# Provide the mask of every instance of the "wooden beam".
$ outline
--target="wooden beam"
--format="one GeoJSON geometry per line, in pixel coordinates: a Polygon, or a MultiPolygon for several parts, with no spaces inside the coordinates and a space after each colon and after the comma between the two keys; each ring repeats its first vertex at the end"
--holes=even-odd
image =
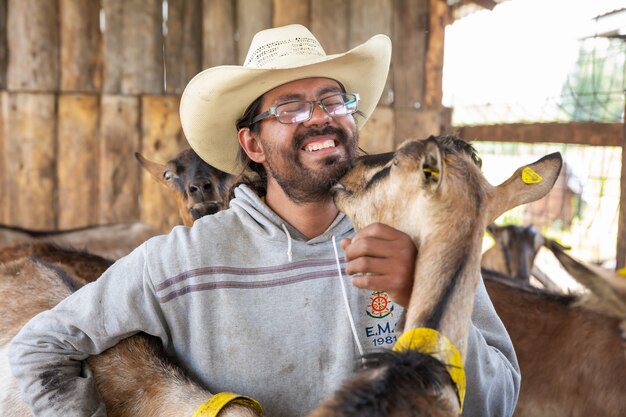
{"type": "Polygon", "coordinates": [[[273,27],[277,27],[292,24],[301,24],[310,27],[311,4],[307,1],[278,0],[274,0],[273,7],[273,27]]]}
{"type": "Polygon", "coordinates": [[[5,170],[6,188],[3,187],[2,192],[9,196],[4,202],[8,205],[5,219],[7,224],[43,230],[55,228],[57,212],[56,195],[57,186],[56,161],[56,95],[47,93],[9,93],[6,132],[10,132],[10,136],[5,138],[5,170]]]}
{"type": "Polygon", "coordinates": [[[429,41],[429,2],[425,0],[398,0],[394,3],[393,42],[393,50],[390,77],[393,81],[394,92],[393,97],[393,105],[396,109],[415,110],[422,108],[424,101],[424,63],[426,59],[427,42],[429,41]]]}
{"type": "Polygon", "coordinates": [[[104,224],[136,222],[140,217],[140,210],[138,204],[140,192],[140,181],[141,167],[133,156],[140,148],[140,98],[127,95],[102,95],[100,104],[99,139],[99,208],[98,223],[104,224]]]}
{"type": "Polygon", "coordinates": [[[446,2],[438,0],[429,0],[429,8],[428,31],[427,46],[424,65],[424,92],[423,107],[430,110],[434,109],[437,110],[441,109],[442,105],[443,87],[442,89],[443,68],[445,29],[452,21],[451,11],[446,2]]]}
{"type": "Polygon", "coordinates": [[[89,0],[59,0],[60,38],[60,89],[65,92],[100,92],[102,83],[102,59],[101,55],[102,37],[99,24],[100,14],[100,3],[89,0]]]}
{"type": "Polygon", "coordinates": [[[237,60],[236,35],[237,30],[236,25],[236,12],[234,2],[227,0],[203,0],[202,7],[202,39],[203,45],[202,68],[208,68],[220,65],[234,65],[243,63],[237,60]]]}
{"type": "Polygon", "coordinates": [[[165,56],[166,93],[181,94],[187,84],[202,68],[203,37],[202,30],[202,0],[180,0],[168,2],[167,36],[165,38],[164,52],[165,56]]]}
{"type": "Polygon", "coordinates": [[[327,54],[343,53],[349,49],[348,44],[349,31],[348,26],[350,3],[349,0],[316,0],[311,3],[311,32],[315,35],[327,54]]]}
{"type": "Polygon", "coordinates": [[[616,269],[623,268],[626,264],[626,119],[623,124],[622,141],[622,160],[620,190],[620,198],[618,223],[616,254],[616,269]]]}
{"type": "Polygon", "coordinates": [[[599,146],[622,146],[624,141],[624,125],[620,123],[571,122],[573,123],[547,123],[465,126],[456,128],[457,135],[469,141],[491,141],[537,143],[551,142],[599,146]]]}
{"type": "Polygon", "coordinates": [[[56,92],[59,84],[59,27],[57,19],[58,11],[58,2],[54,1],[18,0],[9,0],[7,7],[7,47],[9,52],[7,72],[7,86],[10,91],[21,92],[27,91],[34,92],[56,92]]]}
{"type": "Polygon", "coordinates": [[[58,217],[57,224],[60,229],[65,229],[82,227],[98,223],[99,146],[98,127],[100,111],[99,95],[71,94],[63,94],[58,96],[57,133],[57,160],[56,164],[58,183],[57,187],[58,199],[58,217]]]}

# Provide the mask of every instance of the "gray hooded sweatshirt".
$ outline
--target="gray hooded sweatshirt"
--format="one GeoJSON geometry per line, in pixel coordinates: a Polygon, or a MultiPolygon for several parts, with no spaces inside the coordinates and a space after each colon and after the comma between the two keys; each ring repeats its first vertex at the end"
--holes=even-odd
{"type": "MultiPolygon", "coordinates": [[[[403,309],[383,294],[354,288],[343,270],[343,278],[359,342],[354,339],[342,291],[337,264],[345,267],[344,255],[338,243],[340,239],[355,234],[348,218],[341,213],[322,235],[309,240],[280,218],[247,187],[239,186],[228,210],[197,220],[192,227],[176,227],[169,234],[152,238],[124,258],[119,260],[95,282],[84,287],[51,310],[41,313],[25,325],[9,347],[10,366],[20,385],[24,398],[36,416],[105,416],[91,373],[85,371],[84,357],[102,352],[124,338],[141,331],[158,337],[169,355],[173,356],[186,372],[200,381],[212,392],[232,391],[251,396],[260,402],[269,417],[293,417],[305,415],[327,398],[353,373],[359,357],[359,343],[365,352],[392,346],[397,337],[396,323],[403,309]],[[65,375],[63,382],[50,389],[41,376],[56,371],[65,375]],[[335,256],[334,237],[339,255],[335,256]]],[[[463,416],[511,416],[519,393],[520,374],[511,341],[496,313],[481,281],[476,295],[466,361],[467,391],[463,416]]]]}

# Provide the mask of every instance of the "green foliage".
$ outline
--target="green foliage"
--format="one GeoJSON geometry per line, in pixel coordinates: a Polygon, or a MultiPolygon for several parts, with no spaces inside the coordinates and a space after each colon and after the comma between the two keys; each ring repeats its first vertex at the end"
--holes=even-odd
{"type": "Polygon", "coordinates": [[[564,85],[562,91],[562,110],[571,121],[619,122],[623,120],[624,108],[624,91],[626,87],[625,65],[626,59],[626,43],[623,39],[591,38],[582,42],[577,63],[564,85]]]}

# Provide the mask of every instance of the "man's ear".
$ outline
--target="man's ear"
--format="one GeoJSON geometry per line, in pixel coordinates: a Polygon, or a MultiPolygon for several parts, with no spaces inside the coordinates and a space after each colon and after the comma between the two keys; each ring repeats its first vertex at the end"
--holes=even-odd
{"type": "Polygon", "coordinates": [[[265,156],[263,146],[251,132],[249,128],[241,128],[238,132],[238,140],[240,145],[244,151],[252,161],[256,162],[261,164],[265,162],[265,156]]]}

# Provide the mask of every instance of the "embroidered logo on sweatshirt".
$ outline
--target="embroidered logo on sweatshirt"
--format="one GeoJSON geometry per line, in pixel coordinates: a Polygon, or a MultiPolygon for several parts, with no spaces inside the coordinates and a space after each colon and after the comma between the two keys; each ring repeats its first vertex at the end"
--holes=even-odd
{"type": "Polygon", "coordinates": [[[380,319],[384,318],[390,315],[393,317],[393,313],[394,307],[393,303],[385,292],[373,292],[370,297],[370,304],[366,307],[366,311],[367,315],[373,318],[380,319]]]}

